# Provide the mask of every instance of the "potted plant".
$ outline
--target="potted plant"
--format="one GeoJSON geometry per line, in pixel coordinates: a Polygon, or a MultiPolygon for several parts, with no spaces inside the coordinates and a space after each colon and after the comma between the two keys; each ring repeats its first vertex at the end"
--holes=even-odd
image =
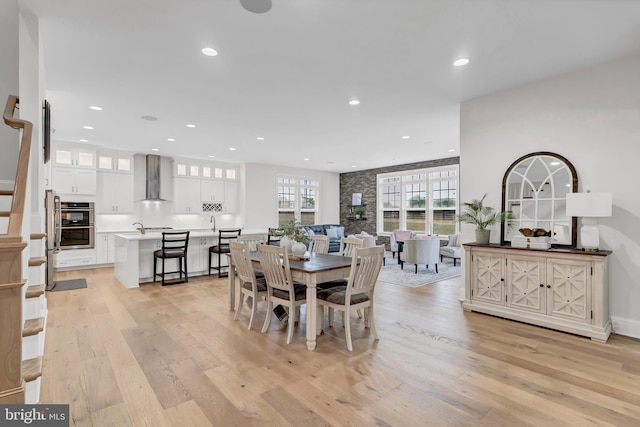
{"type": "Polygon", "coordinates": [[[485,244],[489,244],[490,238],[490,228],[496,224],[501,224],[514,218],[511,212],[498,212],[492,207],[483,205],[487,194],[485,193],[481,199],[476,199],[463,203],[465,208],[463,212],[457,216],[457,222],[471,224],[476,227],[476,243],[485,244]]]}
{"type": "MultiPolygon", "coordinates": [[[[305,230],[298,221],[295,219],[278,228],[283,232],[284,237],[292,243],[286,244],[294,255],[299,256],[303,256],[306,250],[306,245],[309,240],[308,235],[305,230]]],[[[282,239],[281,241],[281,246],[283,246],[282,239]]]]}
{"type": "Polygon", "coordinates": [[[360,219],[362,214],[362,211],[361,210],[358,210],[354,211],[354,214],[356,219],[360,219]]]}

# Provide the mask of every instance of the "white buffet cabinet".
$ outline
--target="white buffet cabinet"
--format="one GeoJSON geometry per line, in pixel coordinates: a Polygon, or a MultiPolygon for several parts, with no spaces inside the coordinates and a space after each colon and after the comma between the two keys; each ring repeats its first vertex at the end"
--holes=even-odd
{"type": "MultiPolygon", "coordinates": [[[[144,234],[134,232],[118,233],[114,235],[115,252],[114,250],[114,272],[116,277],[125,288],[138,288],[140,283],[153,282],[153,265],[154,261],[153,252],[162,248],[162,232],[148,232],[144,234]]],[[[187,253],[187,264],[189,277],[208,274],[209,248],[217,243],[218,233],[211,230],[190,231],[187,253]]],[[[177,271],[177,260],[166,260],[166,271],[177,271]]],[[[213,257],[212,261],[213,265],[217,265],[217,257],[213,257]]],[[[158,271],[161,271],[161,261],[158,260],[158,271]]],[[[256,233],[243,232],[242,235],[252,235],[256,233]]]]}
{"type": "Polygon", "coordinates": [[[465,294],[464,309],[488,314],[589,337],[595,341],[606,342],[612,330],[609,312],[608,267],[609,251],[593,252],[559,249],[535,250],[496,245],[472,244],[463,244],[465,251],[465,294]]]}

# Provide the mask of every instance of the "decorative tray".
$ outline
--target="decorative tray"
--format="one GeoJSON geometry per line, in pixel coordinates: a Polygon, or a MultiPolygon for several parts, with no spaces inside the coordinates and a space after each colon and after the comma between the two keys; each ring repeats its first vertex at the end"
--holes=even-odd
{"type": "Polygon", "coordinates": [[[310,257],[308,256],[298,256],[289,254],[288,257],[291,260],[306,261],[310,259],[310,257]]]}

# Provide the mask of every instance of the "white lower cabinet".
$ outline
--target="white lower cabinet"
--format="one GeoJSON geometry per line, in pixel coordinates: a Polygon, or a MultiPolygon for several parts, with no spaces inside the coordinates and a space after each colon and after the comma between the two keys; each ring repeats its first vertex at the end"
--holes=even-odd
{"type": "Polygon", "coordinates": [[[100,233],[96,233],[96,264],[113,264],[114,262],[115,249],[114,244],[114,233],[100,233]]]}
{"type": "MultiPolygon", "coordinates": [[[[162,240],[139,240],[139,260],[138,258],[139,276],[142,279],[151,279],[153,282],[153,277],[154,259],[153,252],[162,248],[162,240]]],[[[170,259],[166,266],[166,271],[175,270],[172,265],[170,265],[171,260],[170,259]]],[[[157,260],[157,271],[161,271],[162,267],[161,264],[161,260],[157,260]]]]}
{"type": "Polygon", "coordinates": [[[463,306],[464,310],[481,312],[589,337],[595,340],[605,342],[611,332],[608,301],[608,256],[610,252],[605,251],[592,253],[568,250],[531,250],[494,245],[465,244],[465,299],[463,306]]]}
{"type": "Polygon", "coordinates": [[[76,249],[74,250],[61,250],[55,255],[54,267],[58,269],[68,269],[74,267],[89,267],[96,264],[96,253],[95,249],[76,249]]]}
{"type": "MultiPolygon", "coordinates": [[[[195,238],[190,238],[189,243],[187,260],[188,258],[188,268],[189,274],[194,273],[208,273],[209,247],[214,245],[217,239],[212,237],[197,237],[195,238]]],[[[215,260],[213,265],[217,265],[217,260],[215,260]]]]}

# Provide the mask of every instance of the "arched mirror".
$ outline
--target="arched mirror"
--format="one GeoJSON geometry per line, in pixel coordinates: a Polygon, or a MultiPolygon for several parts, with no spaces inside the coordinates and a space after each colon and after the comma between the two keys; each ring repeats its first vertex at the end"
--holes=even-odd
{"type": "Polygon", "coordinates": [[[525,228],[534,229],[543,229],[551,232],[551,247],[576,247],[577,239],[577,225],[576,218],[566,217],[566,193],[578,192],[578,180],[574,166],[565,158],[557,154],[549,152],[538,152],[526,155],[515,161],[507,170],[503,178],[502,191],[502,211],[511,211],[515,219],[510,222],[510,228],[506,223],[501,226],[501,245],[509,244],[515,235],[520,235],[519,229],[525,228]]]}

